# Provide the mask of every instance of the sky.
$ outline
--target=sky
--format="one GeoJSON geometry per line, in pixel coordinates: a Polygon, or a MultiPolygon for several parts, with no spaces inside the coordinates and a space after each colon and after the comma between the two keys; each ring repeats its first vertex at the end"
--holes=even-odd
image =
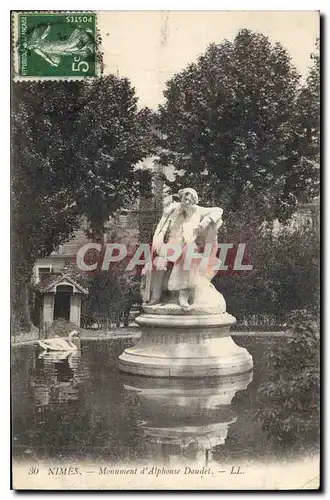
{"type": "Polygon", "coordinates": [[[98,27],[101,32],[104,53],[105,73],[112,73],[129,78],[137,92],[140,107],[148,106],[154,109],[164,101],[163,92],[167,80],[202,54],[210,43],[220,43],[225,39],[232,41],[239,30],[244,28],[263,33],[270,38],[273,43],[280,42],[288,51],[294,64],[302,76],[306,77],[311,62],[310,55],[314,51],[316,39],[319,35],[319,16],[317,11],[253,11],[104,11],[98,13],[98,27]]]}

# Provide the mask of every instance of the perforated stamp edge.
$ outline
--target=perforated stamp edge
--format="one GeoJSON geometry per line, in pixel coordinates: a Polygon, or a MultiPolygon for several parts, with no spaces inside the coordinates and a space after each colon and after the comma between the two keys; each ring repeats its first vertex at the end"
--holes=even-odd
{"type": "MultiPolygon", "coordinates": [[[[66,15],[71,14],[78,15],[95,14],[95,22],[96,38],[98,35],[98,11],[90,10],[77,10],[79,11],[71,10],[62,10],[58,11],[54,10],[48,10],[42,11],[37,10],[33,11],[11,11],[11,58],[12,62],[11,67],[11,79],[15,82],[33,82],[56,81],[68,81],[94,80],[102,75],[102,65],[96,53],[95,67],[95,76],[82,76],[84,75],[76,76],[24,76],[19,73],[19,14],[38,14],[42,15],[53,14],[66,15]]],[[[99,47],[95,46],[95,51],[97,51],[99,47]]]]}

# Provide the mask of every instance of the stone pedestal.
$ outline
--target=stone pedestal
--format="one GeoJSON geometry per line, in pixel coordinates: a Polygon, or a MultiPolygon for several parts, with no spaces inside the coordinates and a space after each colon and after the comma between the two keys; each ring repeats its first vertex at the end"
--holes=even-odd
{"type": "Polygon", "coordinates": [[[174,314],[144,314],[135,319],[142,330],[142,337],[135,346],[126,349],[119,359],[119,370],[133,374],[154,377],[207,377],[232,375],[250,371],[253,366],[252,357],[245,348],[236,345],[229,333],[231,327],[236,321],[234,317],[227,313],[217,314],[174,314]]]}

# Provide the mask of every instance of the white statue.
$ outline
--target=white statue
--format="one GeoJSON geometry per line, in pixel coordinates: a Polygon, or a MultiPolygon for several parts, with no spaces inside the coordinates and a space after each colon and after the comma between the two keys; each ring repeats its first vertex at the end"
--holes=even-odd
{"type": "Polygon", "coordinates": [[[171,203],[165,210],[154,234],[152,247],[153,251],[153,270],[146,271],[146,279],[144,291],[144,302],[147,307],[177,303],[184,312],[196,307],[209,309],[213,307],[217,312],[225,312],[225,302],[221,294],[217,292],[210,281],[216,273],[216,265],[220,261],[216,258],[217,244],[217,233],[222,224],[223,209],[216,207],[209,208],[199,206],[197,192],[193,189],[187,188],[179,191],[180,202],[171,203]],[[207,244],[210,251],[207,265],[201,266],[201,259],[194,259],[191,265],[189,265],[188,253],[193,251],[202,256],[207,244]],[[172,247],[181,249],[180,252],[169,252],[172,247]]]}

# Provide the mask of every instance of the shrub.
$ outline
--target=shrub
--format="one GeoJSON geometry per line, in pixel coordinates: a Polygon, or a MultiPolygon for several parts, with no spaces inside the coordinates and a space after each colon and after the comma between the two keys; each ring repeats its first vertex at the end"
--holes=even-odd
{"type": "Polygon", "coordinates": [[[254,268],[251,272],[243,274],[234,274],[215,277],[214,284],[223,294],[227,302],[228,311],[236,317],[239,324],[245,318],[251,318],[258,315],[273,318],[276,323],[282,324],[289,313],[296,310],[308,310],[317,314],[319,309],[319,242],[317,230],[309,225],[294,230],[284,229],[275,237],[270,231],[260,231],[249,239],[247,247],[254,268]]]}
{"type": "Polygon", "coordinates": [[[270,376],[258,387],[258,410],[255,417],[261,423],[263,431],[274,445],[278,444],[292,449],[303,441],[306,447],[313,445],[318,441],[319,431],[319,401],[320,397],[319,362],[320,351],[319,344],[319,323],[317,317],[307,312],[303,313],[299,312],[289,316],[288,325],[288,332],[289,338],[283,338],[282,342],[275,345],[268,351],[265,362],[270,370],[270,376]]]}
{"type": "Polygon", "coordinates": [[[130,312],[133,306],[141,303],[140,292],[140,286],[139,279],[135,277],[122,275],[115,273],[103,271],[91,276],[85,278],[85,283],[89,290],[88,296],[84,298],[82,313],[85,318],[89,318],[90,323],[94,322],[98,323],[100,318],[112,318],[118,326],[122,320],[126,326],[129,319],[130,312]]]}

